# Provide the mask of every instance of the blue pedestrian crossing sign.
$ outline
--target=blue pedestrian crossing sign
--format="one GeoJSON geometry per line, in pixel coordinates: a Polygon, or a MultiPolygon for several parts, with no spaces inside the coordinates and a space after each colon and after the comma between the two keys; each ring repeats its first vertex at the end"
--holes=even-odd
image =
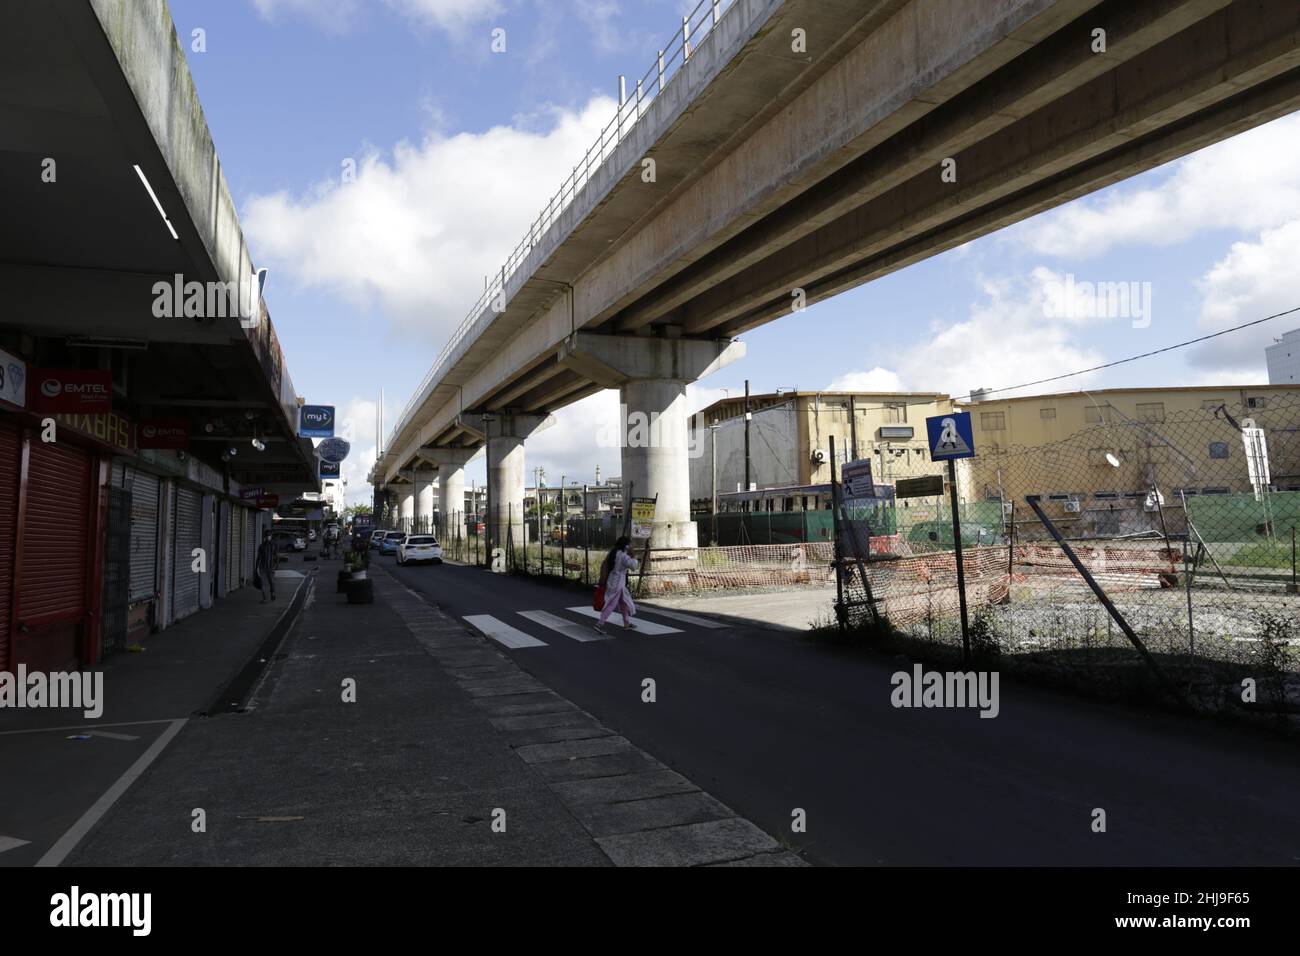
{"type": "Polygon", "coordinates": [[[926,423],[932,461],[950,460],[975,457],[971,416],[969,412],[956,412],[927,418],[926,423]]]}

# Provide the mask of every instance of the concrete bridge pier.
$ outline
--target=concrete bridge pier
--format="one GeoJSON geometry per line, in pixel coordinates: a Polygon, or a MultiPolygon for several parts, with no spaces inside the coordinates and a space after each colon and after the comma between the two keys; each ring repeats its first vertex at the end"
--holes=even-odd
{"type": "Polygon", "coordinates": [[[631,483],[633,497],[658,497],[650,544],[655,549],[695,548],[698,542],[696,524],[690,519],[689,458],[703,452],[703,441],[691,442],[685,386],[745,356],[745,344],[728,340],[708,340],[576,333],[560,348],[559,363],[609,387],[619,387],[621,411],[620,436],[623,484],[631,483]]]}
{"type": "Polygon", "coordinates": [[[399,501],[398,492],[396,488],[385,488],[380,495],[380,504],[382,508],[382,515],[376,515],[377,520],[382,518],[386,526],[390,525],[397,512],[399,501]]]}
{"type": "Polygon", "coordinates": [[[486,422],[481,415],[477,417],[477,426],[486,443],[487,461],[488,508],[486,518],[488,542],[491,547],[506,547],[508,542],[519,548],[525,543],[524,500],[527,474],[524,453],[524,444],[529,437],[554,423],[553,415],[503,413],[488,415],[486,422]]]}
{"type": "Polygon", "coordinates": [[[421,449],[420,457],[438,469],[438,509],[439,519],[437,533],[444,538],[455,532],[449,523],[465,513],[464,494],[465,484],[464,469],[467,463],[478,454],[478,449],[447,448],[421,449]]]}
{"type": "Polygon", "coordinates": [[[414,516],[414,506],[415,500],[414,485],[402,485],[398,494],[399,498],[398,515],[400,522],[397,526],[401,529],[408,529],[414,516]]]}
{"type": "Polygon", "coordinates": [[[431,469],[418,469],[415,473],[415,527],[427,533],[432,527],[434,509],[436,473],[431,469]]]}

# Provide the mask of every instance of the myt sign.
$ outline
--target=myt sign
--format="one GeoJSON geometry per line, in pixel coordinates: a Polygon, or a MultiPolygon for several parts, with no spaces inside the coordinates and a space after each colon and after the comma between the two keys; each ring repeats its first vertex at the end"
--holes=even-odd
{"type": "Polygon", "coordinates": [[[335,407],[331,406],[315,405],[303,405],[300,410],[299,437],[310,437],[329,438],[334,436],[335,407]]]}

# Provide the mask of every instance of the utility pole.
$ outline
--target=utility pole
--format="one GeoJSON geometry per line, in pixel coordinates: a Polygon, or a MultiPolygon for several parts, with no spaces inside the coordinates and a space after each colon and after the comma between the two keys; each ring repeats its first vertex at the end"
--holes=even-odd
{"type": "Polygon", "coordinates": [[[744,491],[749,492],[751,485],[750,427],[751,420],[750,403],[750,385],[749,380],[745,380],[744,423],[744,460],[745,466],[744,491]]]}
{"type": "Polygon", "coordinates": [[[489,414],[485,413],[482,417],[485,453],[486,485],[484,524],[485,533],[484,552],[489,565],[491,564],[491,546],[493,541],[495,530],[493,526],[495,517],[492,511],[494,503],[492,499],[491,490],[490,423],[495,419],[489,414]]]}
{"type": "Polygon", "coordinates": [[[850,460],[856,461],[858,457],[855,396],[850,394],[848,406],[849,407],[850,441],[850,460]]]}
{"type": "Polygon", "coordinates": [[[714,547],[718,547],[718,504],[716,450],[716,438],[718,423],[710,424],[711,440],[712,464],[711,470],[712,476],[712,543],[714,547]]]}

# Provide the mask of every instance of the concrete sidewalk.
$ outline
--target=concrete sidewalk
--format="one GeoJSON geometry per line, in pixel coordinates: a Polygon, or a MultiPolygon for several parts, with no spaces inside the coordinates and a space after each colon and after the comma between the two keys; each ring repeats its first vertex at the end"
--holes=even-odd
{"type": "Polygon", "coordinates": [[[97,719],[87,719],[81,709],[0,709],[0,866],[57,864],[118,804],[133,781],[158,754],[175,745],[175,737],[194,716],[212,705],[220,690],[244,667],[279,621],[286,624],[296,589],[309,583],[311,563],[277,573],[279,601],[262,603],[259,592],[247,587],[218,600],[213,608],[193,614],[165,630],[139,638],[142,651],[111,654],[97,670],[102,672],[103,712],[97,719]]]}
{"type": "Polygon", "coordinates": [[[682,595],[645,597],[637,602],[650,608],[657,607],[707,615],[737,626],[752,626],[781,631],[807,631],[817,624],[835,622],[834,607],[837,592],[833,588],[795,589],[767,592],[759,591],[702,593],[682,595]]]}
{"type": "Polygon", "coordinates": [[[245,712],[193,720],[68,862],[81,865],[220,864],[243,865],[610,865],[802,864],[764,833],[517,668],[511,660],[374,565],[375,605],[350,606],[333,588],[339,562],[322,562],[315,592],[245,712]]]}

